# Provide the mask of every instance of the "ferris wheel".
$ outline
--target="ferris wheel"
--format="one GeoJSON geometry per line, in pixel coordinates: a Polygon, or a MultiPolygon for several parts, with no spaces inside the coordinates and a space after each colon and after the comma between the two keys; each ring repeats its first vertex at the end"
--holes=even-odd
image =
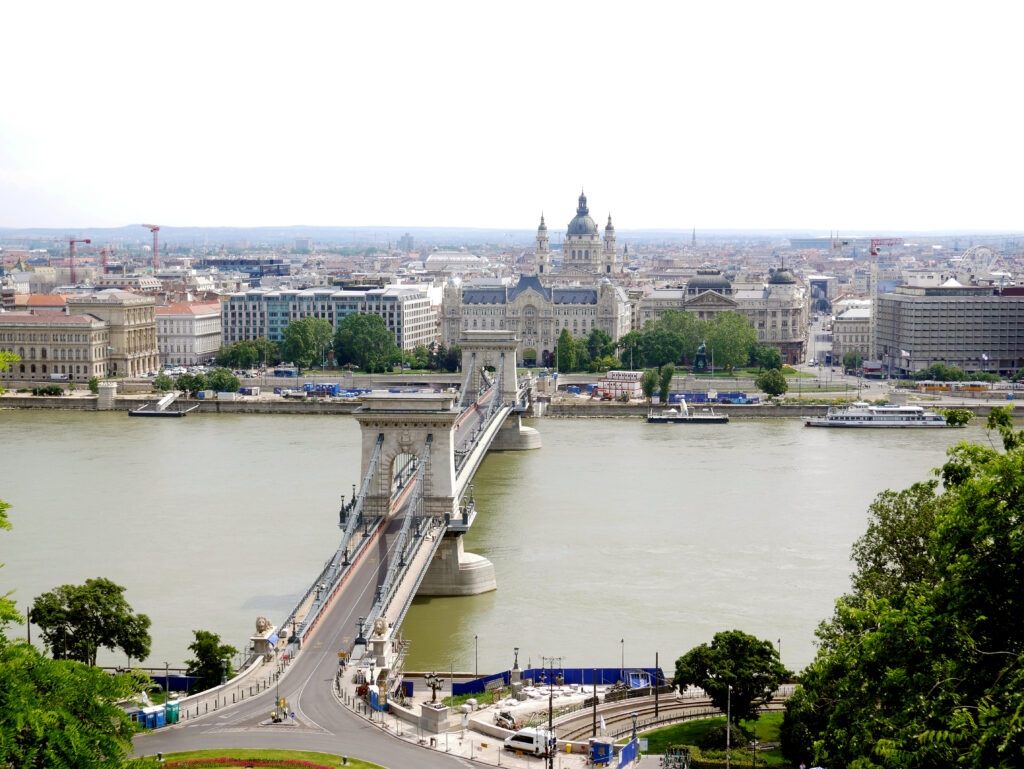
{"type": "Polygon", "coordinates": [[[989,246],[977,245],[966,250],[960,258],[958,265],[960,269],[973,275],[988,275],[1000,267],[999,254],[989,246]]]}

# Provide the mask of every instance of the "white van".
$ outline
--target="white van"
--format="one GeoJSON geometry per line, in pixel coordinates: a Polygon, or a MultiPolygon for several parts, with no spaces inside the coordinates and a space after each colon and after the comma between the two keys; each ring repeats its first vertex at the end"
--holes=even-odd
{"type": "Polygon", "coordinates": [[[51,373],[50,376],[51,381],[68,381],[69,379],[68,374],[58,373],[51,373]]]}
{"type": "Polygon", "coordinates": [[[506,749],[538,756],[547,755],[550,743],[554,743],[554,739],[550,732],[534,727],[527,727],[517,731],[503,741],[506,749]]]}

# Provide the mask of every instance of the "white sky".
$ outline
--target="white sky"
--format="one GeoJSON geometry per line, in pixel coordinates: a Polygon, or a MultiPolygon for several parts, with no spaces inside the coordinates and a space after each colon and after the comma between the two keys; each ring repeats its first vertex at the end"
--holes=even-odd
{"type": "Polygon", "coordinates": [[[866,2],[412,2],[98,2],[7,2],[0,11],[0,226],[85,227],[150,222],[166,225],[433,225],[534,228],[543,209],[552,229],[566,226],[583,186],[598,223],[611,211],[617,228],[808,228],[816,230],[1022,229],[1022,5],[1018,3],[866,2]]]}

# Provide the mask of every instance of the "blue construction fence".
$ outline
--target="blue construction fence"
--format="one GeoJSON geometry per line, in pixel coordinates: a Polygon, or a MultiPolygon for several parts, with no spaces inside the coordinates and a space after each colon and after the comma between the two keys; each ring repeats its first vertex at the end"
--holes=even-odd
{"type": "MultiPolygon", "coordinates": [[[[667,682],[661,668],[608,668],[530,668],[520,671],[522,680],[528,680],[535,685],[546,685],[551,677],[557,681],[560,675],[562,684],[567,685],[573,684],[586,686],[600,685],[610,685],[624,679],[631,688],[646,688],[655,684],[660,685],[667,682]]],[[[503,687],[509,687],[511,679],[511,671],[502,672],[477,678],[467,682],[453,684],[453,692],[455,696],[486,692],[488,684],[494,684],[500,680],[503,687]]]]}

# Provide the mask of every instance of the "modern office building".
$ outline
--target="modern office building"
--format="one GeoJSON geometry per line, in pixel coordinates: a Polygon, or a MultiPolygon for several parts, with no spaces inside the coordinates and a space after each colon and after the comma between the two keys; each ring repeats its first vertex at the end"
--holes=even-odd
{"type": "Polygon", "coordinates": [[[905,376],[939,362],[971,372],[977,371],[1011,373],[1024,366],[1024,289],[1017,287],[1002,289],[991,286],[965,286],[952,279],[940,287],[901,286],[891,293],[879,294],[875,301],[875,345],[884,371],[905,376]]]}
{"type": "Polygon", "coordinates": [[[437,340],[437,317],[426,294],[415,288],[404,286],[388,286],[366,290],[341,290],[330,287],[320,287],[301,290],[278,290],[256,289],[229,295],[221,308],[223,342],[227,344],[264,337],[276,342],[282,342],[285,327],[292,321],[307,317],[326,319],[336,330],[342,318],[354,314],[380,314],[395,335],[396,344],[409,352],[419,345],[430,345],[437,340]]]}
{"type": "Polygon", "coordinates": [[[219,301],[200,303],[183,302],[156,307],[157,340],[161,364],[192,365],[205,363],[213,360],[221,344],[221,306],[219,301]]]}

